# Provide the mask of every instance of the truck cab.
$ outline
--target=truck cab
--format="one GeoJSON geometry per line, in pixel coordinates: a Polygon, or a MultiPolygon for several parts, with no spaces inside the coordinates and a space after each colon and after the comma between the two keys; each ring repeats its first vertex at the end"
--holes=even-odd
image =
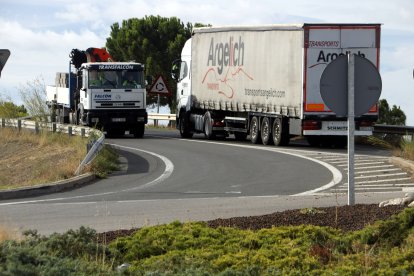
{"type": "Polygon", "coordinates": [[[79,103],[77,103],[77,110],[79,114],[79,123],[84,125],[101,127],[108,134],[121,135],[127,130],[137,136],[142,136],[147,119],[146,104],[146,93],[144,75],[144,66],[139,63],[109,62],[83,63],[80,69],[82,78],[79,93],[79,103]]]}
{"type": "Polygon", "coordinates": [[[106,132],[108,136],[120,136],[124,135],[126,131],[138,138],[143,137],[148,117],[146,110],[146,90],[144,76],[144,67],[142,64],[133,62],[88,62],[80,64],[73,71],[71,62],[70,73],[57,73],[55,86],[47,86],[47,102],[55,115],[58,122],[75,124],[98,128],[106,132]]]}

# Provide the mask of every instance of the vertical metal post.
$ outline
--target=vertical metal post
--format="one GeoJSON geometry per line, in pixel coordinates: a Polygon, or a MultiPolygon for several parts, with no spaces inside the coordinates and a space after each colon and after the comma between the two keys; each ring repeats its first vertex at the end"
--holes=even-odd
{"type": "Polygon", "coordinates": [[[84,138],[85,136],[85,128],[81,128],[81,137],[84,138]]]}
{"type": "Polygon", "coordinates": [[[20,132],[22,127],[22,123],[20,119],[17,121],[18,125],[18,131],[20,132]]]}
{"type": "Polygon", "coordinates": [[[57,129],[56,123],[54,121],[52,124],[52,132],[55,133],[57,129]]]}
{"type": "Polygon", "coordinates": [[[355,104],[354,100],[355,84],[355,58],[354,54],[348,53],[348,205],[355,205],[355,193],[354,170],[354,158],[355,148],[354,142],[355,120],[355,112],[354,108],[355,104]]]}
{"type": "Polygon", "coordinates": [[[6,123],[5,118],[2,118],[1,120],[1,124],[2,128],[5,128],[6,123]]]}
{"type": "MultiPolygon", "coordinates": [[[[158,94],[157,103],[157,114],[159,114],[160,99],[160,94],[158,94]]],[[[158,120],[154,120],[154,126],[158,126],[158,120]]]]}
{"type": "Polygon", "coordinates": [[[38,134],[39,134],[40,130],[39,129],[39,124],[36,120],[35,125],[35,133],[38,134]]]}
{"type": "Polygon", "coordinates": [[[72,136],[72,126],[69,126],[68,129],[68,135],[71,136],[72,136]]]}

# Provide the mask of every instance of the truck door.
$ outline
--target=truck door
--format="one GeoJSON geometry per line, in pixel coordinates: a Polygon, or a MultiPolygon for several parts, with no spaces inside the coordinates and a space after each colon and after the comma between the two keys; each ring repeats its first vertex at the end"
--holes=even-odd
{"type": "Polygon", "coordinates": [[[186,106],[190,95],[191,94],[190,87],[191,89],[190,71],[191,61],[189,60],[183,60],[181,61],[180,70],[179,81],[177,84],[177,94],[178,110],[182,107],[186,106]]]}

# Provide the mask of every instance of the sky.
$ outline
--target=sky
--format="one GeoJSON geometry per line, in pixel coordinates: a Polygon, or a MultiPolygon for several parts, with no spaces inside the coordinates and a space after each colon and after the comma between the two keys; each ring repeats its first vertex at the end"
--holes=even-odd
{"type": "Polygon", "coordinates": [[[48,85],[53,85],[56,72],[66,72],[69,67],[69,52],[75,48],[84,50],[90,47],[104,47],[112,24],[131,18],[141,18],[147,15],[159,15],[163,17],[177,17],[183,22],[211,24],[215,26],[228,25],[253,25],[291,23],[382,23],[380,62],[380,70],[383,88],[381,98],[387,100],[389,104],[399,106],[407,116],[407,125],[414,126],[414,81],[413,77],[414,59],[414,0],[408,0],[340,0],[292,0],[288,1],[276,0],[241,0],[233,1],[211,0],[171,0],[167,1],[155,0],[110,0],[91,1],[83,0],[0,0],[0,49],[9,49],[12,53],[1,74],[0,83],[0,99],[10,99],[17,104],[22,104],[19,92],[27,83],[38,79],[43,80],[48,85]]]}

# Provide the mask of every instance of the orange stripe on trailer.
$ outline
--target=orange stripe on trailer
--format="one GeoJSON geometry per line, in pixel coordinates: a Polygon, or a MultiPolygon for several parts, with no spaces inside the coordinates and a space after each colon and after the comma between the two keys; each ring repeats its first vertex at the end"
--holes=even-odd
{"type": "Polygon", "coordinates": [[[378,106],[376,103],[374,106],[373,105],[369,111],[370,112],[378,112],[378,106]]]}
{"type": "Polygon", "coordinates": [[[320,103],[321,104],[317,103],[313,103],[311,104],[307,104],[306,107],[307,111],[324,111],[324,104],[320,103]]]}

